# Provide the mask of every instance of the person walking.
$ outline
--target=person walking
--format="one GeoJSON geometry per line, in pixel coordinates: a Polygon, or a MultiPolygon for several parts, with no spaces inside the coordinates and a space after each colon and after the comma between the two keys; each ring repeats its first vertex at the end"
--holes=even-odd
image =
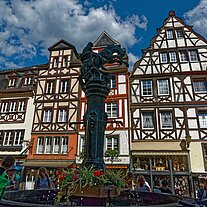
{"type": "Polygon", "coordinates": [[[52,182],[47,173],[47,171],[45,167],[41,167],[39,170],[39,174],[38,178],[35,182],[34,190],[35,189],[52,189],[53,187],[52,182]]]}

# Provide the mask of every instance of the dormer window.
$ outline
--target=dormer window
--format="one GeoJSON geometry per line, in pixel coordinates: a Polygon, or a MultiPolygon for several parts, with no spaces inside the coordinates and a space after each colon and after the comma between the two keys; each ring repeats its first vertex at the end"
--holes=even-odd
{"type": "Polygon", "coordinates": [[[180,39],[184,38],[183,30],[181,29],[177,29],[176,32],[177,38],[180,39]]]}
{"type": "Polygon", "coordinates": [[[173,30],[171,29],[166,31],[167,39],[173,39],[173,30]]]}
{"type": "Polygon", "coordinates": [[[24,81],[24,85],[31,85],[32,83],[32,77],[25,77],[24,81]]]}
{"type": "Polygon", "coordinates": [[[54,57],[53,63],[53,67],[56,68],[58,67],[58,57],[54,57]]]}
{"type": "Polygon", "coordinates": [[[9,81],[9,87],[14,87],[16,84],[16,78],[11,78],[9,81]]]}

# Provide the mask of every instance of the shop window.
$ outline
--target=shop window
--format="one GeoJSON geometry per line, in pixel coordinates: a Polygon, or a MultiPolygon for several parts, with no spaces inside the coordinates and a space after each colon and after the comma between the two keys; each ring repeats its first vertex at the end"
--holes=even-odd
{"type": "Polygon", "coordinates": [[[142,80],[141,83],[142,92],[142,96],[152,96],[153,94],[152,84],[152,80],[142,80]]]}
{"type": "Polygon", "coordinates": [[[207,83],[206,79],[194,79],[193,82],[193,86],[195,93],[206,93],[207,91],[207,83]]]}
{"type": "Polygon", "coordinates": [[[169,95],[169,81],[167,79],[163,79],[161,80],[157,80],[158,88],[158,95],[169,95]]]}
{"type": "Polygon", "coordinates": [[[172,156],[173,171],[186,171],[188,170],[187,165],[187,156],[172,156]]]}
{"type": "Polygon", "coordinates": [[[162,52],[161,54],[160,52],[161,63],[167,63],[168,61],[167,57],[167,53],[166,52],[162,52]]]}
{"type": "Polygon", "coordinates": [[[173,112],[160,112],[161,126],[162,129],[167,129],[171,128],[169,129],[173,128],[172,113],[173,112]]]}
{"type": "Polygon", "coordinates": [[[143,129],[154,129],[154,112],[142,112],[142,123],[143,129]]]}

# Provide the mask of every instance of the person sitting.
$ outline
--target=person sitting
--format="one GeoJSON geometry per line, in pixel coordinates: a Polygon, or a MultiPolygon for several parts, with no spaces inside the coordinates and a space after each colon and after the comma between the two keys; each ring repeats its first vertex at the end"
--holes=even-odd
{"type": "Polygon", "coordinates": [[[140,192],[151,192],[151,187],[150,189],[149,185],[147,185],[144,177],[143,176],[139,176],[137,179],[137,187],[134,189],[140,192]]]}
{"type": "Polygon", "coordinates": [[[161,183],[162,185],[162,187],[158,189],[162,192],[163,193],[173,194],[169,187],[168,186],[168,181],[165,179],[163,179],[161,183]]]}
{"type": "Polygon", "coordinates": [[[35,189],[52,189],[53,187],[52,182],[49,177],[47,173],[47,172],[46,168],[42,167],[39,170],[39,174],[38,178],[35,182],[34,190],[35,189]]]}

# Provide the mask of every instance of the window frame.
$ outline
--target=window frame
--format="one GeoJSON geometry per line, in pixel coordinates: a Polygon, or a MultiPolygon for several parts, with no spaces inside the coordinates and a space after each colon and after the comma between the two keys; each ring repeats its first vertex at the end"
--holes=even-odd
{"type": "Polygon", "coordinates": [[[178,28],[177,30],[176,28],[176,35],[177,39],[184,39],[184,32],[182,28],[178,28]],[[180,34],[181,34],[181,35],[180,36],[180,34]]]}
{"type": "Polygon", "coordinates": [[[53,59],[53,68],[58,68],[59,62],[59,56],[54,56],[53,59]]]}
{"type": "Polygon", "coordinates": [[[61,138],[60,149],[60,153],[63,154],[68,154],[68,149],[69,137],[67,136],[62,136],[61,138]],[[65,153],[63,150],[65,145],[66,147],[67,145],[67,150],[65,153]],[[66,139],[67,144],[64,144],[64,142],[66,139]]]}
{"type": "MultiPolygon", "coordinates": [[[[42,118],[42,122],[45,123],[51,123],[53,118],[53,112],[52,108],[45,108],[43,109],[42,118]],[[51,118],[50,119],[49,121],[48,118],[47,118],[46,122],[45,119],[45,113],[46,111],[51,111],[51,112],[50,116],[46,115],[51,118]]],[[[48,113],[49,112],[47,112],[47,113],[48,113]]]]}
{"type": "Polygon", "coordinates": [[[17,78],[10,78],[9,81],[8,87],[15,87],[17,82],[17,78]]]}
{"type": "Polygon", "coordinates": [[[66,55],[65,54],[62,58],[62,67],[68,67],[69,57],[66,55]],[[65,62],[65,60],[66,60],[66,61],[65,62]]]}
{"type": "Polygon", "coordinates": [[[69,92],[70,80],[68,79],[61,79],[60,81],[59,88],[60,86],[59,91],[61,93],[68,93],[69,92]],[[66,87],[64,83],[68,83],[66,85],[66,87]],[[65,88],[64,89],[64,90],[61,89],[65,88]]]}
{"type": "Polygon", "coordinates": [[[55,84],[55,80],[47,80],[45,86],[45,94],[55,94],[55,87],[56,89],[55,84]],[[50,85],[51,84],[53,85],[50,85]]]}
{"type": "Polygon", "coordinates": [[[44,150],[44,154],[51,154],[53,146],[53,137],[51,136],[48,136],[44,137],[45,141],[44,139],[45,145],[44,150]],[[50,148],[49,152],[47,152],[47,146],[50,146],[50,148]],[[48,139],[50,143],[48,145],[48,139]]]}
{"type": "Polygon", "coordinates": [[[13,146],[21,146],[22,145],[21,141],[22,143],[24,139],[24,131],[22,130],[18,130],[14,132],[14,135],[13,146]],[[18,144],[15,144],[15,143],[17,139],[18,144]],[[19,133],[19,135],[17,138],[17,134],[19,133]]]}
{"type": "Polygon", "coordinates": [[[173,129],[173,115],[172,111],[159,111],[160,123],[160,127],[162,130],[173,129]],[[171,126],[170,127],[163,125],[162,119],[163,121],[162,116],[163,113],[169,113],[171,116],[170,115],[171,119],[171,126]]]}
{"type": "Polygon", "coordinates": [[[207,111],[198,111],[198,117],[199,127],[202,128],[207,128],[207,111]],[[205,114],[205,119],[203,120],[202,121],[201,123],[200,116],[201,115],[202,115],[205,114]],[[205,125],[201,124],[203,122],[204,124],[205,122],[205,125]]]}
{"type": "Polygon", "coordinates": [[[168,63],[168,56],[167,52],[160,52],[160,62],[163,64],[168,63]]]}
{"type": "Polygon", "coordinates": [[[169,60],[172,64],[173,63],[177,62],[177,55],[175,51],[170,51],[169,54],[169,60]],[[173,54],[175,55],[172,55],[173,54]]]}
{"type": "Polygon", "coordinates": [[[188,62],[189,58],[188,60],[188,56],[187,51],[183,50],[182,50],[180,51],[179,52],[180,62],[188,62]],[[183,58],[184,56],[183,57],[182,54],[185,54],[185,61],[183,58]]]}
{"type": "Polygon", "coordinates": [[[60,152],[61,148],[60,150],[61,138],[63,137],[57,136],[53,136],[53,145],[52,154],[60,154],[61,150],[60,152]],[[58,152],[55,152],[55,146],[59,146],[58,147],[58,152]],[[56,140],[60,140],[58,142],[60,143],[57,145],[55,143],[56,140]]]}
{"type": "Polygon", "coordinates": [[[199,94],[207,93],[207,82],[206,78],[193,78],[193,82],[192,80],[193,84],[192,83],[194,93],[199,94]],[[199,90],[199,92],[196,88],[200,89],[198,88],[200,87],[195,87],[195,83],[197,82],[204,83],[205,87],[205,90],[199,90]]]}
{"type": "Polygon", "coordinates": [[[144,97],[149,97],[153,96],[153,81],[150,79],[146,79],[148,80],[141,80],[141,95],[144,97]],[[150,89],[151,87],[151,94],[144,95],[143,92],[144,94],[144,89],[143,91],[144,87],[143,83],[149,81],[151,86],[150,89]]]}
{"type": "Polygon", "coordinates": [[[166,38],[167,40],[171,40],[174,39],[174,34],[173,29],[167,29],[166,32],[166,38]],[[169,36],[169,32],[173,32],[170,34],[169,36]]]}
{"type": "Polygon", "coordinates": [[[170,94],[170,88],[169,79],[158,79],[157,81],[157,85],[158,95],[161,96],[169,96],[170,94]],[[164,94],[161,94],[160,91],[160,86],[159,88],[160,84],[159,86],[159,81],[166,81],[167,83],[168,89],[168,93],[164,94]]]}
{"type": "Polygon", "coordinates": [[[105,110],[108,116],[108,118],[114,119],[112,118],[118,118],[119,116],[119,111],[118,102],[106,102],[105,105],[105,110]],[[116,111],[113,110],[113,106],[116,106],[116,111]],[[108,108],[110,108],[110,112],[109,113],[108,108]],[[116,114],[114,117],[113,115],[116,113],[116,114]]]}
{"type": "Polygon", "coordinates": [[[37,138],[36,150],[36,154],[44,154],[45,142],[45,137],[40,136],[40,137],[37,138]],[[42,146],[42,149],[40,153],[39,150],[40,146],[42,146]],[[42,145],[41,145],[40,144],[41,140],[42,141],[42,145]]]}
{"type": "Polygon", "coordinates": [[[190,62],[198,62],[198,54],[197,50],[189,50],[188,53],[189,58],[190,62]],[[192,56],[192,52],[196,53],[192,56]],[[191,57],[196,57],[196,59],[191,59],[193,58],[191,57]],[[196,56],[194,56],[194,55],[195,55],[196,56]]]}
{"type": "Polygon", "coordinates": [[[66,123],[67,122],[68,114],[68,108],[66,107],[59,107],[58,109],[58,113],[56,114],[58,114],[57,118],[57,122],[60,123],[66,123]],[[65,111],[65,114],[62,114],[61,118],[62,117],[61,121],[60,119],[60,113],[61,111],[65,111]],[[62,120],[63,118],[64,116],[64,120],[62,120]]]}
{"type": "Polygon", "coordinates": [[[105,138],[105,142],[106,140],[105,145],[105,151],[110,150],[117,150],[119,155],[120,150],[119,135],[107,135],[105,138]],[[108,140],[111,139],[112,140],[111,145],[111,146],[109,149],[108,144],[108,140]]]}
{"type": "Polygon", "coordinates": [[[142,129],[147,130],[154,130],[155,128],[155,115],[154,111],[142,111],[141,114],[142,128],[142,129]],[[150,127],[144,127],[144,114],[151,114],[152,116],[152,125],[154,126],[150,127]]]}

